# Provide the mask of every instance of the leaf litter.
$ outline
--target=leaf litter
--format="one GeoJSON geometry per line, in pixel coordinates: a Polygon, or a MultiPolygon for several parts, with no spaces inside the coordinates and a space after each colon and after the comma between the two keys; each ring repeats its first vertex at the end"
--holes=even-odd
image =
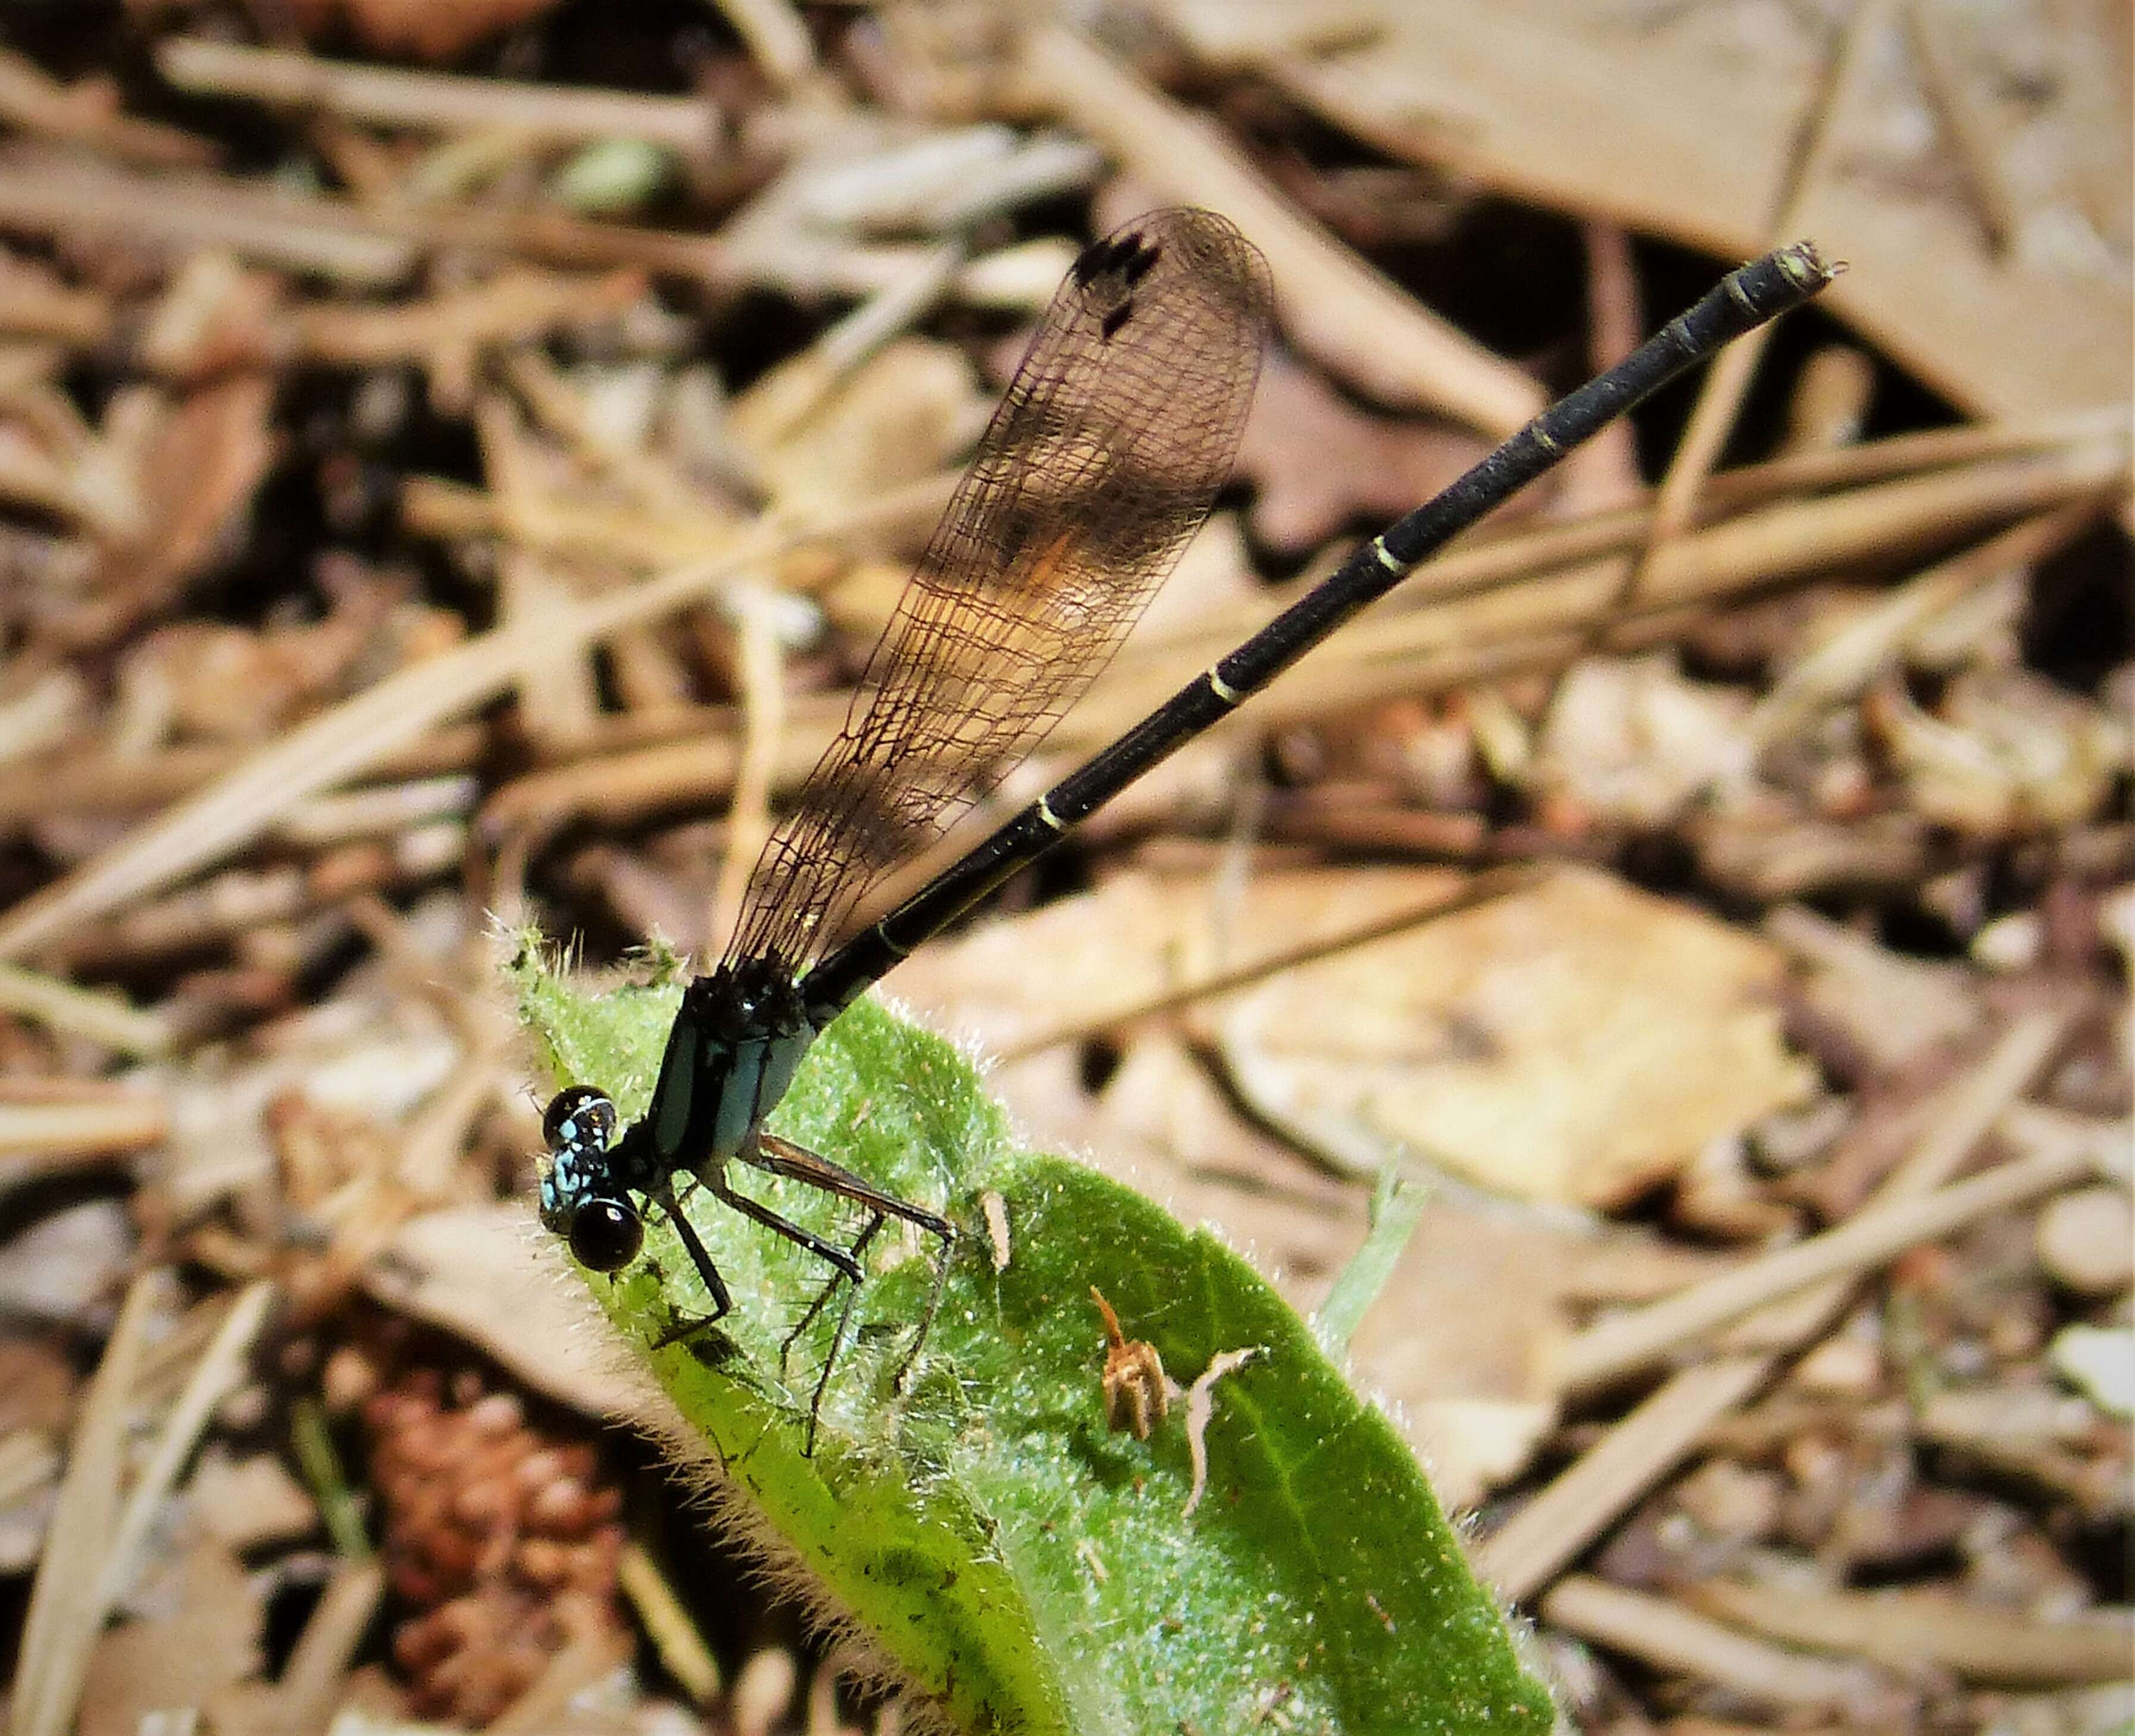
{"type": "Polygon", "coordinates": [[[1091,228],[1167,197],[1229,206],[1295,299],[1243,471],[1251,496],[1048,752],[1086,752],[1273,609],[1290,584],[1630,330],[1687,297],[1681,245],[1733,259],[1760,247],[1804,123],[1827,138],[1793,215],[1851,266],[1830,313],[1767,352],[1732,460],[1663,513],[1626,466],[1522,505],[1091,829],[1072,862],[903,970],[889,991],[1005,1061],[995,1079],[1027,1127],[1222,1230],[1311,1310],[1367,1241],[1370,1185],[1388,1166],[1431,1190],[1349,1352],[1458,1505],[1480,1566],[1523,1613],[1579,1727],[1707,1736],[1793,1715],[1907,1728],[2104,1731],[2125,1724],[2129,1332],[2125,1151],[2129,819],[2126,102],[2123,28],[2094,9],[1871,11],[1857,79],[1832,83],[1847,36],[1827,13],[1158,6],[1166,46],[1140,62],[1058,29],[1017,42],[895,7],[823,15],[740,6],[688,31],[621,13],[601,46],[540,0],[450,10],[350,0],[296,8],[270,41],[242,8],[131,9],[65,45],[27,26],[0,66],[11,143],[0,204],[0,1569],[28,1584],[10,1728],[131,1730],[144,1712],[263,1732],[453,1711],[467,1729],[894,1729],[901,1715],[700,1535],[615,1423],[646,1404],[535,1263],[526,1201],[536,1109],[487,989],[487,918],[538,908],[603,959],[648,924],[701,941],[750,728],[771,742],[756,805],[781,801],[816,752],[986,395],[976,383],[1091,228]],[[779,721],[745,678],[741,586],[779,590],[779,721]],[[494,1464],[455,1442],[511,1412],[494,1464]],[[679,1666],[623,1662],[632,1630],[679,1666]],[[398,1536],[390,1574],[349,1552],[398,1536]]]}

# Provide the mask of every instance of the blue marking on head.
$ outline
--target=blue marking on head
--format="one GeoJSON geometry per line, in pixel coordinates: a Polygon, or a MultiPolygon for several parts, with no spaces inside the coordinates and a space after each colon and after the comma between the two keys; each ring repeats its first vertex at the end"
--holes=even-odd
{"type": "Polygon", "coordinates": [[[608,1146],[617,1121],[613,1105],[605,1095],[593,1087],[575,1085],[556,1095],[545,1115],[545,1134],[551,1155],[540,1188],[540,1216],[545,1226],[568,1236],[580,1206],[590,1197],[616,1196],[620,1191],[608,1155],[608,1146]]]}

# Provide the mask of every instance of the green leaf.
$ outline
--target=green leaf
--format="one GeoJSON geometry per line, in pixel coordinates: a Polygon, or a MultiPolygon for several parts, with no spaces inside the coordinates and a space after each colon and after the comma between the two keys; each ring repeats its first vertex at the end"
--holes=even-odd
{"type": "MultiPolygon", "coordinates": [[[[959,1731],[1114,1736],[1268,1729],[1328,1733],[1544,1732],[1553,1709],[1467,1565],[1408,1449],[1383,1417],[1351,1390],[1274,1289],[1218,1240],[1076,1163],[1019,1150],[971,1065],[949,1044],[863,1001],[819,1040],[771,1127],[958,1224],[943,1306],[906,1391],[893,1385],[930,1283],[927,1236],[890,1245],[864,1290],[854,1343],[829,1385],[815,1457],[802,1453],[806,1411],[830,1327],[819,1318],[782,1375],[779,1342],[823,1287],[819,1262],[706,1198],[691,1211],[736,1302],[719,1327],[663,1347],[671,1324],[705,1310],[704,1291],[669,1227],[650,1225],[646,1260],[612,1279],[587,1274],[590,1289],[678,1405],[729,1482],[813,1578],[816,1598],[848,1613],[883,1656],[959,1731]],[[1205,1494],[1188,1517],[1192,1463],[1182,1405],[1145,1440],[1107,1432],[1101,1388],[1106,1341],[1091,1286],[1114,1304],[1128,1337],[1153,1343],[1174,1381],[1193,1381],[1221,1352],[1257,1352],[1213,1385],[1205,1494]]],[[[555,1081],[598,1082],[627,1117],[642,1110],[680,986],[630,987],[598,1001],[577,999],[525,946],[512,968],[525,1018],[545,1043],[555,1081]]],[[[846,1240],[857,1226],[851,1207],[738,1164],[733,1178],[782,1214],[846,1240]]]]}

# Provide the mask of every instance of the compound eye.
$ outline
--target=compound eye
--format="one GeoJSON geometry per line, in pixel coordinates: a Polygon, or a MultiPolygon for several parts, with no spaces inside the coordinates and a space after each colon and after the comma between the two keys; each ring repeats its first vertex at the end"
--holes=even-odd
{"type": "Polygon", "coordinates": [[[574,1126],[570,1144],[604,1148],[617,1119],[614,1107],[603,1091],[589,1086],[574,1085],[557,1094],[549,1105],[544,1117],[545,1141],[552,1150],[564,1143],[562,1134],[567,1124],[574,1126]]]}
{"type": "Polygon", "coordinates": [[[580,1203],[569,1231],[569,1243],[574,1255],[582,1265],[596,1271],[613,1272],[627,1265],[637,1256],[643,1240],[642,1224],[637,1212],[622,1200],[596,1197],[580,1203]]]}

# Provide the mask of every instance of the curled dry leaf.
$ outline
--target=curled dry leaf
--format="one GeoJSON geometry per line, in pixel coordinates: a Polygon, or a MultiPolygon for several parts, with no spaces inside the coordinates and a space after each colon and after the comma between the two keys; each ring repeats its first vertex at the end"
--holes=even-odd
{"type": "Polygon", "coordinates": [[[1216,1352],[1202,1374],[1193,1383],[1187,1394],[1186,1427],[1192,1473],[1189,1494],[1182,1511],[1182,1518],[1191,1518],[1206,1492],[1208,1474],[1207,1431],[1213,1414],[1213,1388],[1218,1381],[1262,1353],[1260,1347],[1251,1346],[1216,1352]]]}
{"type": "Polygon", "coordinates": [[[1990,834],[2076,824],[2096,813],[2130,767],[2130,732],[2127,719],[2023,670],[1972,671],[1954,681],[1934,715],[1922,710],[1895,686],[1879,689],[1871,713],[1915,805],[1930,819],[1971,832],[1990,834]]]}
{"type": "Polygon", "coordinates": [[[182,585],[213,560],[236,515],[248,505],[272,462],[276,446],[269,423],[274,387],[264,375],[240,375],[195,390],[162,422],[142,464],[143,519],[142,532],[108,551],[95,583],[97,603],[63,617],[57,626],[74,640],[107,641],[143,617],[165,608],[182,585]]]}
{"type": "Polygon", "coordinates": [[[1740,783],[1752,770],[1753,752],[1741,728],[1750,703],[1740,689],[1686,679],[1668,653],[1632,659],[1591,659],[1576,665],[1560,684],[1544,723],[1537,761],[1527,769],[1530,784],[1621,824],[1645,825],[1668,822],[1710,785],[1740,783]]]}

